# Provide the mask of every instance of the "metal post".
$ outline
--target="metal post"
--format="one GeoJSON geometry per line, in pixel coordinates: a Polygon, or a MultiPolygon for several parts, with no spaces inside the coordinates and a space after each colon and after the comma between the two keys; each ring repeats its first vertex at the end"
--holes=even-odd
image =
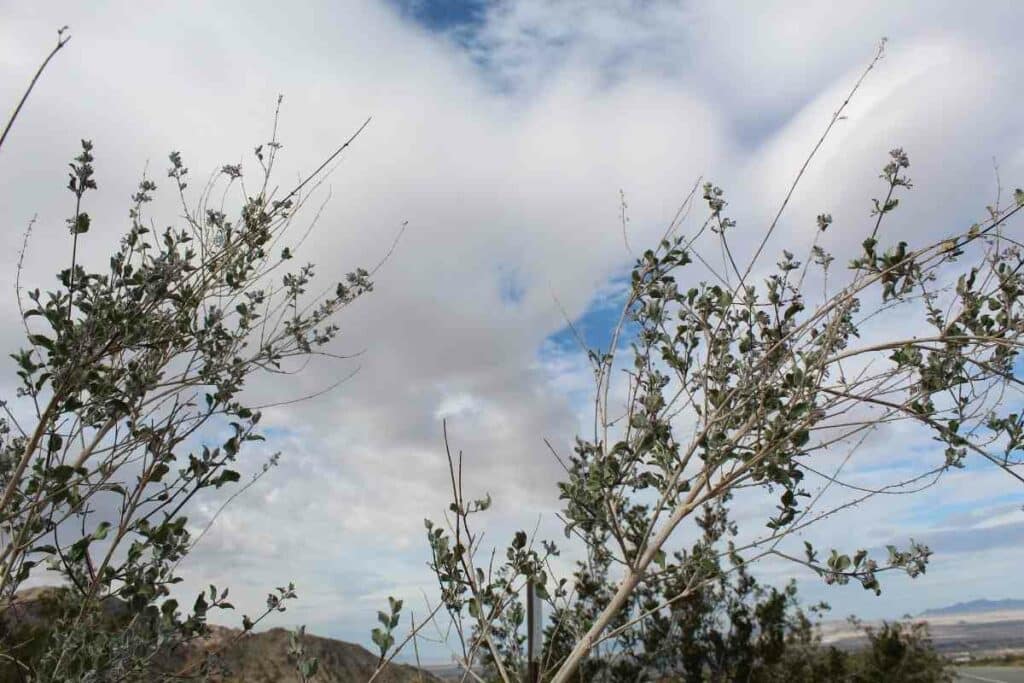
{"type": "Polygon", "coordinates": [[[542,632],[542,618],[541,611],[542,603],[534,588],[532,579],[527,582],[527,658],[528,664],[527,679],[528,683],[539,683],[540,677],[540,656],[543,645],[542,632]]]}

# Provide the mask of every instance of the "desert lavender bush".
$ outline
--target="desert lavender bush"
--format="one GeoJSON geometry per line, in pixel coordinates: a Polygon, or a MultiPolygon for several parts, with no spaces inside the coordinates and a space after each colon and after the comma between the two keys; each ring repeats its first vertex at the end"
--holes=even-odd
{"type": "MultiPolygon", "coordinates": [[[[711,660],[681,651],[689,604],[717,587],[724,601],[725,575],[750,576],[745,569],[761,558],[787,559],[831,584],[857,583],[878,594],[885,572],[900,571],[913,577],[925,572],[931,549],[912,540],[877,557],[862,548],[818,548],[794,538],[798,532],[877,495],[925,489],[970,459],[986,460],[1020,482],[1024,419],[1016,406],[1021,385],[1017,362],[1024,340],[1024,259],[1015,219],[1024,207],[1024,190],[1000,197],[974,225],[940,228],[918,244],[899,239],[899,199],[912,189],[909,153],[897,147],[883,163],[880,195],[866,204],[864,225],[842,225],[842,231],[860,231],[861,247],[850,261],[841,264],[823,245],[837,228],[827,212],[808,225],[805,245],[781,250],[774,267],[765,264],[766,248],[805,170],[863,81],[863,75],[829,123],[766,230],[745,240],[751,255],[738,260],[735,246],[742,227],[728,215],[725,191],[712,183],[696,184],[659,242],[635,257],[619,322],[606,349],[585,348],[595,376],[593,431],[578,437],[570,455],[551,450],[564,467],[559,518],[579,563],[574,575],[557,577],[550,560],[562,550],[519,531],[505,549],[482,546],[486,529],[479,520],[492,501],[468,498],[462,489],[462,457],[450,455],[452,502],[443,521],[425,523],[439,592],[434,618],[455,634],[454,656],[468,671],[485,662],[496,681],[526,680],[521,591],[531,583],[552,617],[536,660],[543,681],[700,679],[711,660]],[[805,483],[810,474],[828,487],[848,485],[841,474],[870,433],[903,423],[937,444],[932,460],[914,477],[875,488],[860,487],[858,497],[833,508],[805,483]],[[738,541],[728,513],[740,495],[775,501],[759,532],[738,541]],[[683,220],[702,199],[705,217],[683,235],[683,220]],[[682,540],[695,534],[705,539],[687,549],[682,540]]],[[[389,630],[381,651],[398,648],[389,630]]]]}
{"type": "MultiPolygon", "coordinates": [[[[182,156],[174,151],[161,184],[179,197],[182,214],[173,226],[157,230],[145,211],[159,187],[156,179],[144,176],[131,199],[127,230],[102,268],[90,271],[79,260],[79,244],[90,237],[89,200],[99,189],[92,142],[84,139],[69,171],[68,259],[51,291],[22,290],[20,264],[18,297],[26,343],[14,356],[18,391],[4,403],[0,426],[0,607],[6,631],[0,650],[8,670],[33,681],[143,680],[204,675],[215,657],[181,671],[163,656],[205,634],[210,611],[232,609],[227,591],[212,586],[187,606],[168,596],[180,578],[176,569],[195,544],[188,525],[189,504],[200,492],[236,486],[242,477],[235,467],[248,443],[259,440],[260,411],[245,401],[242,391],[257,375],[290,374],[314,356],[332,356],[329,345],[339,334],[338,315],[371,288],[370,273],[358,268],[327,288],[316,284],[313,264],[295,264],[295,250],[305,233],[291,230],[335,161],[363,128],[333,153],[314,173],[286,191],[275,190],[271,180],[279,145],[276,113],[272,140],[255,148],[252,168],[225,164],[194,194],[182,156]],[[66,584],[46,608],[52,624],[43,643],[33,642],[30,660],[12,632],[11,599],[24,582],[36,576],[59,577],[66,584]]],[[[271,592],[259,613],[241,618],[243,634],[297,595],[290,584],[271,592]]],[[[68,41],[63,32],[50,58],[68,41]]],[[[3,132],[6,138],[21,105],[3,132]]]]}

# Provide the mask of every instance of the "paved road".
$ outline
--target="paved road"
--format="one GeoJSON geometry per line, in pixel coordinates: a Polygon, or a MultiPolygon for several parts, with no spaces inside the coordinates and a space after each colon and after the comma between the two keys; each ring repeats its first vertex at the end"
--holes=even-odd
{"type": "Polygon", "coordinates": [[[957,681],[964,683],[1024,683],[1024,667],[966,667],[957,670],[957,681]]]}

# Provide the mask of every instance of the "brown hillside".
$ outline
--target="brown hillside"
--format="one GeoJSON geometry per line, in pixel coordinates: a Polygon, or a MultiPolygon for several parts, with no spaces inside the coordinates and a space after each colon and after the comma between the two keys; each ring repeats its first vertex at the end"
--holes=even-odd
{"type": "MultiPolygon", "coordinates": [[[[207,679],[224,683],[288,683],[300,681],[288,656],[289,632],[279,628],[238,638],[240,630],[214,626],[209,636],[184,648],[168,652],[157,658],[160,671],[179,672],[199,663],[208,651],[221,651],[217,663],[230,673],[207,679]],[[236,643],[225,649],[225,644],[238,639],[236,643]]],[[[53,622],[60,588],[45,587],[21,591],[0,610],[0,651],[10,652],[24,661],[32,662],[48,636],[48,626],[53,622]]],[[[377,657],[359,645],[306,634],[303,638],[306,656],[319,658],[319,671],[310,681],[314,683],[365,683],[376,669],[377,657]]],[[[406,665],[391,665],[377,680],[383,683],[437,683],[441,680],[431,674],[406,665]]],[[[0,681],[22,681],[20,670],[13,666],[0,664],[0,681]]],[[[104,607],[113,624],[123,612],[123,604],[111,599],[104,607]]]]}
{"type": "MultiPolygon", "coordinates": [[[[288,657],[289,633],[286,629],[275,628],[268,631],[244,637],[224,654],[220,661],[230,671],[231,675],[213,680],[247,683],[290,683],[300,681],[288,657]]],[[[319,670],[312,680],[317,683],[365,683],[376,669],[377,657],[359,645],[306,634],[303,639],[307,657],[319,658],[319,670]]],[[[430,674],[405,665],[391,665],[378,680],[384,683],[434,683],[440,680],[430,674]]],[[[234,629],[217,628],[209,641],[201,645],[209,648],[237,635],[234,629]]],[[[199,653],[193,652],[181,662],[185,664],[199,653]]]]}

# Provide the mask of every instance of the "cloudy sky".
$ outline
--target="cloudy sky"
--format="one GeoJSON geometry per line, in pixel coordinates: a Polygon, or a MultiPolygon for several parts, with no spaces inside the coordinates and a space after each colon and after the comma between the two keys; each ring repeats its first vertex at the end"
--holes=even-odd
{"type": "MultiPolygon", "coordinates": [[[[339,0],[332,2],[0,3],[0,102],[10,109],[62,24],[70,25],[74,38],[49,69],[0,155],[0,287],[10,292],[24,225],[39,217],[24,271],[30,283],[49,284],[69,248],[62,222],[71,210],[64,166],[84,136],[94,140],[98,183],[84,258],[101,260],[127,224],[127,200],[145,167],[160,171],[170,150],[179,150],[195,173],[251,158],[251,148],[269,137],[276,95],[284,93],[282,178],[308,171],[371,115],[374,119],[330,179],[330,201],[299,257],[317,262],[325,279],[381,259],[404,221],[409,225],[370,296],[345,313],[338,351],[363,353],[348,364],[323,365],[287,382],[257,384],[252,400],[298,398],[358,368],[355,377],[324,398],[267,411],[270,439],[246,464],[251,473],[275,450],[283,453],[280,465],[223,513],[186,568],[188,586],[230,585],[240,609],[256,610],[266,588],[293,579],[303,599],[274,625],[306,623],[311,631],[366,643],[376,612],[392,593],[422,611],[421,590],[431,591],[421,519],[443,511],[447,478],[440,424],[447,417],[453,444],[465,452],[468,488],[494,495],[493,537],[536,524],[555,538],[558,469],[542,440],[565,446],[586,422],[590,372],[567,331],[562,310],[595,342],[610,322],[619,280],[631,262],[620,226],[620,189],[628,202],[630,244],[646,245],[659,236],[685,195],[701,175],[726,188],[741,235],[759,236],[827,121],[886,35],[888,52],[812,165],[770,249],[807,239],[817,212],[835,216],[835,249],[860,236],[888,149],[901,144],[910,154],[915,188],[902,204],[895,229],[932,238],[970,224],[996,196],[995,159],[1005,186],[1024,186],[1024,89],[1018,36],[1024,10],[1018,2],[772,3],[548,0],[509,1],[339,0]]],[[[855,586],[827,590],[815,577],[786,566],[762,569],[772,581],[796,574],[806,600],[828,599],[838,615],[894,616],[971,598],[1024,597],[1019,585],[1006,582],[1024,562],[1024,495],[997,471],[975,462],[919,496],[880,499],[824,524],[813,539],[867,547],[915,536],[937,551],[927,575],[913,582],[893,579],[879,600],[855,586]]],[[[941,454],[890,438],[873,443],[848,473],[863,484],[934,466],[941,454]]],[[[1,297],[3,350],[17,346],[14,303],[1,297]]],[[[193,513],[199,525],[220,502],[211,498],[193,513]]],[[[157,222],[176,218],[171,204],[157,222]]]]}

